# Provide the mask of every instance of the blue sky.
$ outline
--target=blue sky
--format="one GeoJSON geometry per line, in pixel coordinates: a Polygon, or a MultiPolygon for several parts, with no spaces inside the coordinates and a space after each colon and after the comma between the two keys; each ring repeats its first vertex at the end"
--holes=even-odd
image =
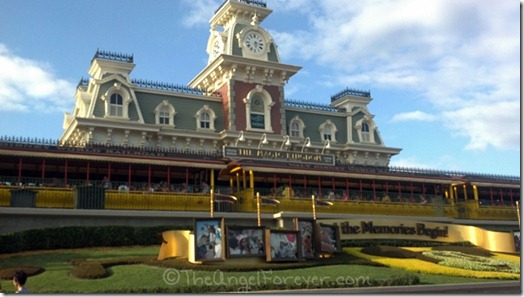
{"type": "MultiPolygon", "coordinates": [[[[369,107],[386,146],[402,148],[401,153],[391,159],[391,165],[397,166],[520,176],[520,3],[513,0],[362,0],[267,0],[268,7],[274,11],[261,25],[271,33],[278,47],[282,62],[303,67],[286,85],[286,99],[329,104],[330,96],[348,87],[370,91],[373,99],[369,107]]],[[[64,112],[73,112],[75,87],[82,77],[87,78],[90,62],[97,49],[134,55],[136,67],[131,74],[133,78],[186,85],[207,63],[206,45],[209,34],[209,19],[222,0],[164,0],[160,1],[116,0],[77,1],[73,0],[0,0],[0,135],[56,139],[62,135],[64,112]]]]}

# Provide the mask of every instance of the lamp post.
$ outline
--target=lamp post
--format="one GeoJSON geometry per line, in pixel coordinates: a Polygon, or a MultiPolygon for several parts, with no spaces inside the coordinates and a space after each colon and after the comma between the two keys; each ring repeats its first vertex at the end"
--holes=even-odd
{"type": "Polygon", "coordinates": [[[241,142],[245,141],[244,134],[243,130],[241,131],[240,132],[235,143],[235,147],[237,147],[239,141],[243,141],[241,142]]]}
{"type": "Polygon", "coordinates": [[[309,137],[308,136],[305,140],[301,150],[302,153],[304,151],[305,147],[307,147],[311,146],[311,141],[309,137]]]}
{"type": "Polygon", "coordinates": [[[316,206],[315,195],[312,195],[311,197],[312,203],[312,208],[313,218],[316,222],[316,206]]]}
{"type": "Polygon", "coordinates": [[[261,193],[257,192],[256,197],[257,201],[256,199],[257,209],[257,226],[260,227],[261,225],[261,221],[260,204],[260,194],[261,193]]]}
{"type": "Polygon", "coordinates": [[[260,149],[261,145],[264,144],[268,144],[267,136],[265,132],[261,137],[261,139],[258,146],[258,149],[260,149]]]}
{"type": "Polygon", "coordinates": [[[210,218],[213,218],[214,214],[214,193],[213,189],[210,189],[210,218]]]}
{"type": "Polygon", "coordinates": [[[289,135],[283,136],[284,138],[284,140],[280,148],[280,150],[282,150],[284,146],[284,145],[288,147],[291,146],[290,138],[289,135]]]}
{"type": "Polygon", "coordinates": [[[330,140],[326,140],[323,148],[321,152],[321,154],[323,154],[325,149],[328,148],[332,147],[330,145],[330,140]]]}
{"type": "MultiPolygon", "coordinates": [[[[517,212],[518,224],[520,226],[520,212],[519,201],[516,201],[517,212]]],[[[520,229],[520,227],[518,228],[520,229]]]]}

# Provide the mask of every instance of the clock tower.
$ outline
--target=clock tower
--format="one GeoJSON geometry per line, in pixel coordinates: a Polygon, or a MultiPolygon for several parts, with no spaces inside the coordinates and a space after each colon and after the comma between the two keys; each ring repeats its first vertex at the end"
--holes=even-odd
{"type": "Polygon", "coordinates": [[[207,45],[207,52],[209,56],[207,65],[188,85],[211,93],[220,92],[223,102],[224,118],[226,130],[235,132],[240,131],[281,135],[285,135],[284,86],[292,75],[298,72],[301,67],[281,63],[276,44],[270,34],[259,25],[272,11],[266,7],[265,2],[258,0],[226,0],[216,11],[210,22],[210,34],[207,45]]]}

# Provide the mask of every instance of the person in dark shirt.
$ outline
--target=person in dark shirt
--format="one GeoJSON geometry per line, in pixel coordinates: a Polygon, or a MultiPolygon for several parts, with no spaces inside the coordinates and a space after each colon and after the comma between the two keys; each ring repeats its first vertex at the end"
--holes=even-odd
{"type": "Polygon", "coordinates": [[[15,286],[16,290],[15,294],[16,293],[25,293],[25,294],[29,293],[29,291],[25,286],[25,284],[27,280],[27,274],[23,271],[16,271],[14,276],[13,279],[13,285],[15,286]]]}

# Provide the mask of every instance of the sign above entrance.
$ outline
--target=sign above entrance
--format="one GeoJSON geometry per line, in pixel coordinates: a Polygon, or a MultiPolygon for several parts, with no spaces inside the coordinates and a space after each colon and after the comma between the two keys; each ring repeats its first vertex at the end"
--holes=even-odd
{"type": "Polygon", "coordinates": [[[223,146],[223,156],[227,158],[238,159],[245,159],[268,160],[282,162],[310,163],[328,165],[335,165],[335,160],[334,155],[330,154],[306,153],[300,152],[284,151],[249,148],[223,146]]]}

